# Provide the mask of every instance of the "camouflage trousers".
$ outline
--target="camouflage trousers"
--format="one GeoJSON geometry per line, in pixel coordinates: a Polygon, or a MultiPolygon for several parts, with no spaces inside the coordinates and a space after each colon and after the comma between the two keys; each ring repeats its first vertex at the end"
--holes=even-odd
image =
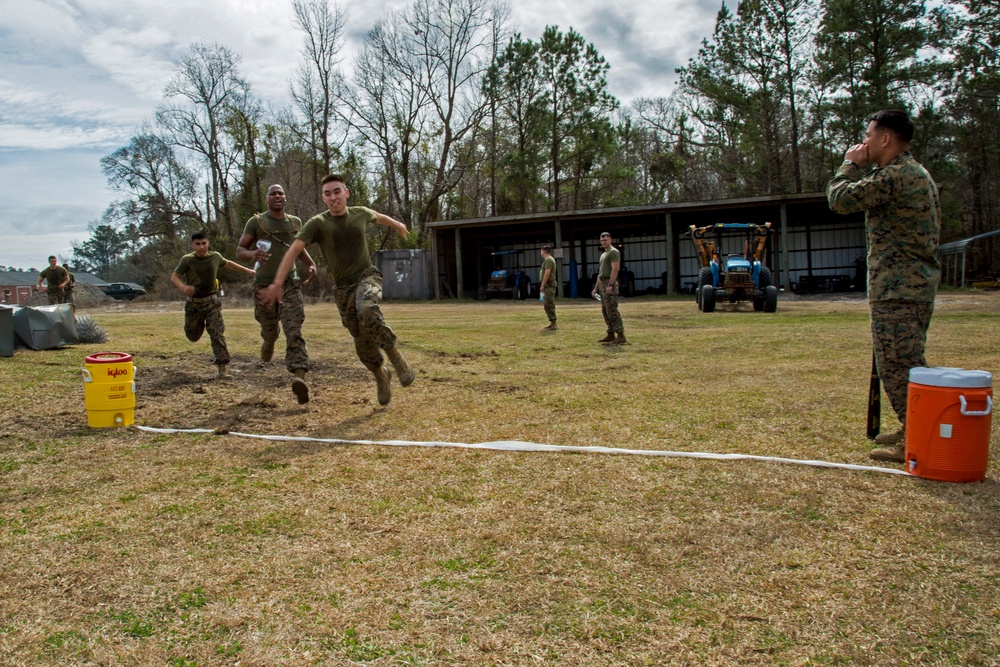
{"type": "Polygon", "coordinates": [[[54,305],[67,303],[66,296],[64,288],[57,287],[53,288],[48,288],[47,291],[48,305],[54,305]]]}
{"type": "Polygon", "coordinates": [[[373,372],[383,365],[383,356],[380,350],[390,350],[395,344],[397,335],[385,324],[380,308],[382,293],[382,273],[372,267],[362,273],[357,283],[345,286],[335,286],[334,297],[344,327],[348,329],[354,340],[357,355],[367,369],[373,372]]]}
{"type": "Polygon", "coordinates": [[[555,284],[551,284],[543,289],[544,294],[543,305],[544,311],[550,323],[551,322],[556,322],[555,297],[557,289],[555,284]]]}
{"type": "Polygon", "coordinates": [[[259,290],[264,288],[254,283],[254,292],[258,297],[255,301],[254,317],[261,326],[261,337],[265,342],[274,343],[279,335],[279,324],[284,333],[286,342],[285,362],[288,372],[293,373],[297,370],[309,370],[309,360],[305,342],[301,333],[304,317],[304,308],[300,279],[285,281],[281,302],[268,306],[262,305],[259,298],[259,290]]]}
{"type": "Polygon", "coordinates": [[[607,327],[607,334],[613,334],[624,333],[624,329],[623,322],[618,309],[619,303],[619,286],[617,282],[614,283],[611,296],[607,294],[607,288],[610,284],[608,280],[604,279],[598,279],[598,294],[601,298],[602,314],[607,327]]]}
{"type": "Polygon", "coordinates": [[[63,288],[64,292],[64,302],[75,306],[74,293],[74,286],[67,286],[63,288]]]}
{"type": "Polygon", "coordinates": [[[878,374],[892,407],[900,421],[905,425],[909,376],[909,370],[914,367],[923,367],[927,365],[925,357],[925,343],[934,305],[932,302],[922,302],[899,300],[870,302],[871,325],[873,346],[878,374]]]}
{"type": "Polygon", "coordinates": [[[218,365],[230,363],[230,357],[224,336],[225,328],[221,307],[221,302],[217,294],[202,298],[189,298],[185,304],[185,318],[184,329],[186,337],[193,342],[199,341],[206,328],[210,337],[212,350],[215,357],[214,363],[218,365]]]}

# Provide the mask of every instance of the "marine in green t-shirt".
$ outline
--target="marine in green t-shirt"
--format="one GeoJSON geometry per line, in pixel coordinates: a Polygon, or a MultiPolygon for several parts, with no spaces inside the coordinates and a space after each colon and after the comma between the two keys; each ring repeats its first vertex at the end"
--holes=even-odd
{"type": "Polygon", "coordinates": [[[219,378],[224,378],[230,358],[224,335],[225,327],[221,310],[221,302],[217,294],[217,277],[219,269],[225,268],[253,275],[253,271],[227,259],[217,252],[209,251],[209,242],[205,232],[195,232],[192,236],[192,253],[183,256],[171,277],[172,284],[186,296],[184,329],[186,337],[193,342],[199,340],[204,331],[208,330],[219,378]]]}
{"type": "Polygon", "coordinates": [[[64,268],[58,264],[58,260],[55,255],[48,257],[49,267],[42,271],[39,275],[36,286],[36,291],[48,292],[48,303],[51,305],[66,303],[65,298],[64,287],[68,282],[69,276],[69,272],[64,268]],[[43,288],[42,283],[44,279],[48,285],[43,288]]]}
{"type": "Polygon", "coordinates": [[[342,322],[353,338],[358,357],[374,376],[377,384],[377,399],[383,406],[391,401],[390,373],[384,365],[383,350],[396,371],[401,385],[408,386],[415,377],[414,371],[397,345],[396,335],[385,323],[380,308],[382,289],[382,275],[372,264],[366,240],[367,226],[372,223],[394,228],[402,238],[409,240],[409,231],[404,223],[365,207],[347,207],[350,190],[340,175],[327,175],[322,181],[322,198],[328,210],[309,219],[298,234],[277,270],[272,284],[259,293],[264,305],[280,302],[284,281],[289,274],[297,256],[312,242],[319,245],[335,283],[334,296],[342,322]]]}
{"type": "Polygon", "coordinates": [[[597,340],[601,343],[623,344],[627,342],[624,333],[623,322],[618,309],[619,289],[617,280],[621,264],[621,254],[613,245],[611,235],[607,232],[603,232],[600,236],[600,244],[603,251],[599,261],[599,269],[597,283],[593,286],[592,296],[597,297],[599,292],[602,308],[602,313],[606,326],[606,334],[604,338],[597,340]]]}
{"type": "MultiPolygon", "coordinates": [[[[316,266],[308,252],[303,251],[300,256],[307,266],[307,278],[300,284],[293,264],[288,281],[284,285],[281,299],[278,304],[264,305],[260,298],[255,298],[254,315],[261,328],[261,360],[268,363],[273,357],[275,343],[282,329],[286,340],[285,359],[286,370],[295,376],[290,386],[299,403],[303,404],[309,402],[309,388],[305,378],[310,365],[302,329],[305,317],[301,285],[310,282],[316,275],[316,266]]],[[[276,272],[302,225],[300,219],[285,212],[286,196],[281,184],[273,184],[267,190],[267,211],[253,216],[246,224],[236,250],[237,259],[255,262],[255,297],[273,281],[276,272]]]]}
{"type": "Polygon", "coordinates": [[[549,321],[549,325],[542,330],[556,330],[555,296],[558,284],[558,268],[555,258],[551,256],[551,247],[546,245],[540,251],[543,260],[540,272],[540,288],[544,310],[549,321]]]}

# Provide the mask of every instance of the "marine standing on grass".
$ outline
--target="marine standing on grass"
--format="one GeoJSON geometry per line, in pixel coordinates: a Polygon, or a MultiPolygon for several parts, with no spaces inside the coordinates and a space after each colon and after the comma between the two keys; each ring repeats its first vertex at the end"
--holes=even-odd
{"type": "Polygon", "coordinates": [[[604,251],[600,257],[598,279],[591,296],[596,298],[600,293],[603,316],[607,327],[606,336],[597,342],[612,344],[623,344],[627,342],[624,333],[623,322],[618,310],[619,288],[617,279],[620,268],[621,260],[619,251],[613,247],[611,236],[608,232],[603,232],[600,236],[600,244],[604,251]]]}
{"type": "Polygon", "coordinates": [[[865,211],[868,254],[868,294],[873,344],[878,375],[902,426],[897,432],[877,435],[875,442],[884,446],[869,453],[874,460],[903,462],[905,458],[905,436],[908,378],[910,368],[926,366],[925,345],[940,274],[938,251],[941,214],[937,187],[927,170],[912,158],[909,149],[915,126],[903,111],[883,110],[870,115],[864,141],[847,150],[844,161],[826,190],[832,211],[843,214],[865,211]]]}
{"type": "Polygon", "coordinates": [[[302,258],[307,266],[307,276],[304,281],[300,280],[293,266],[283,289],[282,297],[279,303],[264,306],[259,296],[261,291],[270,285],[281,262],[302,226],[300,219],[284,212],[286,196],[281,185],[269,186],[266,196],[268,211],[254,215],[247,223],[236,250],[237,259],[256,261],[253,289],[255,300],[254,315],[261,327],[261,358],[265,363],[272,359],[280,325],[284,332],[286,344],[285,363],[288,372],[294,375],[292,390],[300,404],[309,402],[309,390],[305,378],[310,366],[306,345],[301,333],[304,317],[304,309],[301,286],[316,277],[316,265],[308,253],[303,251],[302,258]]]}
{"type": "Polygon", "coordinates": [[[550,324],[542,329],[546,330],[557,330],[555,306],[555,299],[558,283],[558,270],[556,260],[552,256],[552,248],[547,245],[541,249],[540,253],[543,260],[540,271],[540,290],[543,295],[543,303],[544,311],[550,324]]]}
{"type": "Polygon", "coordinates": [[[230,358],[224,334],[225,328],[217,285],[218,270],[223,268],[255,275],[252,270],[227,259],[217,252],[209,250],[209,242],[205,232],[196,232],[191,235],[193,252],[183,256],[171,277],[172,284],[186,296],[184,329],[186,337],[193,342],[199,341],[206,328],[209,334],[219,378],[224,378],[230,358]]]}
{"type": "Polygon", "coordinates": [[[69,281],[69,273],[64,267],[59,266],[57,257],[53,255],[48,257],[49,267],[42,271],[39,275],[36,286],[36,290],[48,293],[48,305],[54,305],[66,303],[65,288],[69,281]],[[41,284],[44,279],[47,284],[46,288],[41,284]]]}
{"type": "Polygon", "coordinates": [[[402,238],[409,239],[409,232],[404,223],[365,207],[348,207],[349,189],[340,175],[328,175],[322,179],[322,197],[329,210],[311,218],[306,222],[282,260],[269,287],[259,294],[264,304],[280,302],[286,277],[290,272],[297,256],[312,242],[319,245],[335,283],[334,296],[343,326],[347,328],[354,340],[356,352],[360,360],[373,374],[376,380],[378,402],[384,406],[391,401],[391,374],[383,364],[383,350],[396,371],[401,386],[408,386],[414,380],[414,371],[396,344],[396,334],[385,324],[380,308],[382,293],[382,275],[372,264],[366,240],[367,226],[372,223],[394,228],[402,238]]]}

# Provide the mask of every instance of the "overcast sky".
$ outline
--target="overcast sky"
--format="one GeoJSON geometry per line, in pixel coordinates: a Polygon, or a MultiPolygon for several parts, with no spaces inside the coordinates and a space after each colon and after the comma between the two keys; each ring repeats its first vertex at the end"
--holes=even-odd
{"type": "MultiPolygon", "coordinates": [[[[86,240],[88,224],[97,219],[114,196],[100,171],[99,159],[127,143],[137,125],[151,118],[176,61],[193,42],[218,42],[242,55],[242,71],[257,93],[277,108],[287,105],[288,82],[300,59],[301,35],[291,27],[290,0],[0,0],[0,178],[7,188],[9,202],[0,213],[0,265],[42,268],[49,254],[57,254],[62,262],[71,260],[71,242],[86,240]]],[[[686,63],[712,29],[721,0],[659,0],[643,3],[616,3],[603,0],[512,0],[515,25],[525,38],[538,41],[546,25],[557,25],[564,32],[573,27],[597,48],[610,65],[610,91],[625,105],[634,98],[667,95],[676,81],[675,68],[686,63]]],[[[347,62],[376,20],[411,3],[407,0],[356,0],[347,5],[347,62]]]]}

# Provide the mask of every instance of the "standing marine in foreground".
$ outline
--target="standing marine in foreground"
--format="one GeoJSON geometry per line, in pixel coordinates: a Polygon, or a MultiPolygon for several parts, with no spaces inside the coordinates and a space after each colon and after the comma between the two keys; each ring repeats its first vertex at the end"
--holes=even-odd
{"type": "Polygon", "coordinates": [[[285,354],[286,369],[294,376],[291,387],[299,403],[303,404],[309,402],[309,391],[306,376],[309,366],[309,357],[301,331],[305,317],[301,286],[316,276],[316,266],[308,252],[302,251],[301,256],[307,266],[307,278],[302,282],[293,267],[285,283],[280,304],[263,305],[259,293],[270,284],[277,269],[302,225],[299,218],[285,213],[286,195],[281,185],[275,184],[269,187],[266,196],[268,211],[253,216],[246,224],[236,250],[237,259],[256,261],[253,289],[255,300],[254,315],[261,327],[261,360],[268,363],[273,357],[275,343],[279,334],[279,322],[284,332],[286,345],[285,354]]]}
{"type": "Polygon", "coordinates": [[[312,242],[319,245],[335,284],[334,295],[343,326],[353,335],[357,356],[376,379],[378,403],[385,405],[391,401],[391,374],[383,364],[383,350],[396,371],[401,385],[408,386],[414,380],[414,371],[396,345],[396,334],[385,324],[380,308],[382,293],[382,275],[372,264],[366,238],[367,226],[372,223],[394,228],[402,238],[409,239],[409,232],[404,223],[365,207],[348,207],[349,189],[340,175],[328,175],[322,179],[322,197],[329,210],[309,219],[297,235],[278,267],[271,285],[259,294],[264,305],[281,301],[284,282],[299,254],[312,242]]]}
{"type": "Polygon", "coordinates": [[[868,293],[874,354],[878,374],[901,425],[897,432],[880,435],[874,440],[885,447],[871,451],[871,458],[882,461],[904,462],[908,383],[910,368],[926,366],[925,345],[941,269],[937,255],[941,224],[941,212],[937,187],[927,170],[912,157],[909,151],[915,125],[903,111],[883,109],[869,117],[865,140],[847,150],[844,162],[827,187],[828,202],[833,211],[843,214],[865,211],[868,254],[868,293]]]}

